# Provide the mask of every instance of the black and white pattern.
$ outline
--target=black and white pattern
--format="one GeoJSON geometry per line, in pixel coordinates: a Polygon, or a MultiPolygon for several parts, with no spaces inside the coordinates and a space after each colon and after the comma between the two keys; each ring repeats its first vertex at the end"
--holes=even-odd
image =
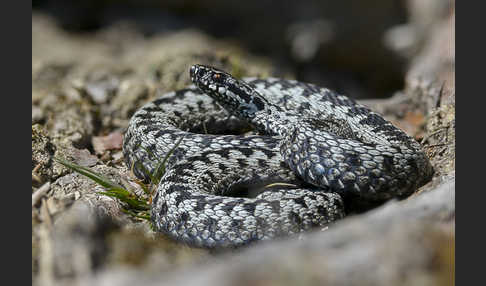
{"type": "Polygon", "coordinates": [[[163,95],[134,113],[125,136],[123,149],[127,164],[132,167],[138,177],[148,179],[147,173],[153,171],[157,164],[175,145],[178,140],[183,139],[170,160],[152,201],[152,219],[156,229],[174,238],[197,246],[214,247],[246,244],[253,241],[296,233],[318,226],[324,226],[345,216],[342,197],[358,200],[373,201],[406,196],[431,179],[434,170],[417,142],[377,114],[347,97],[314,85],[291,80],[272,78],[263,79],[249,78],[238,80],[223,71],[196,64],[189,72],[195,85],[163,95]],[[253,134],[240,135],[253,128],[253,134]]]}

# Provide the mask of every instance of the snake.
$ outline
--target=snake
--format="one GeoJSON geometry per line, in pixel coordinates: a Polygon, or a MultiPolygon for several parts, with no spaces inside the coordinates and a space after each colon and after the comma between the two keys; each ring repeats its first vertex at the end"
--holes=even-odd
{"type": "Polygon", "coordinates": [[[420,144],[412,137],[367,107],[344,95],[320,86],[291,79],[247,77],[239,79],[224,71],[210,66],[198,64],[190,66],[189,73],[192,84],[184,88],[163,94],[136,111],[131,118],[124,136],[123,151],[126,163],[137,177],[149,182],[162,164],[164,171],[157,183],[151,204],[150,216],[154,229],[178,241],[197,247],[235,247],[296,234],[320,227],[324,228],[347,216],[346,203],[350,201],[374,202],[406,197],[431,180],[434,170],[420,144]]]}

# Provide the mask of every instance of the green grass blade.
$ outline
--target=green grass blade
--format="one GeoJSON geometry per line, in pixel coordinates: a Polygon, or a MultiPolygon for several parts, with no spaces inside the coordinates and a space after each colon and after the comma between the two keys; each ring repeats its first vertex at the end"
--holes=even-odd
{"type": "Polygon", "coordinates": [[[137,144],[137,148],[140,148],[146,152],[147,152],[147,153],[149,156],[149,158],[155,158],[155,161],[156,159],[159,163],[160,162],[159,158],[153,154],[150,150],[142,146],[141,147],[141,142],[138,146],[137,144]]]}
{"type": "Polygon", "coordinates": [[[54,158],[54,160],[67,167],[89,178],[95,182],[102,186],[107,190],[99,193],[116,198],[125,203],[131,208],[140,211],[145,211],[150,209],[150,206],[144,201],[139,199],[134,195],[127,190],[103,176],[86,167],[81,166],[67,161],[63,159],[54,158]]]}
{"type": "MultiPolygon", "coordinates": [[[[145,200],[142,200],[121,186],[113,182],[109,179],[95,172],[89,168],[81,166],[60,158],[52,158],[57,162],[68,168],[73,170],[89,178],[106,189],[104,191],[98,193],[115,198],[128,205],[128,208],[121,209],[126,213],[135,217],[147,220],[150,220],[150,216],[148,213],[150,206],[145,200]]],[[[142,147],[149,155],[156,159],[158,164],[152,173],[147,170],[141,163],[140,166],[143,172],[148,175],[151,180],[149,187],[139,184],[145,193],[151,195],[155,185],[156,187],[166,170],[166,165],[169,158],[170,158],[185,137],[181,137],[161,161],[149,150],[142,147]]]]}
{"type": "Polygon", "coordinates": [[[182,136],[176,143],[172,149],[168,152],[162,161],[163,162],[160,162],[154,172],[153,176],[155,180],[154,183],[156,185],[158,184],[161,178],[165,173],[166,168],[166,164],[170,156],[173,154],[184,138],[184,136],[182,136]]]}
{"type": "Polygon", "coordinates": [[[96,173],[90,169],[73,163],[71,163],[63,159],[57,158],[53,158],[54,160],[63,165],[91,179],[100,185],[106,188],[123,188],[117,184],[113,182],[109,179],[101,175],[96,173]]]}
{"type": "Polygon", "coordinates": [[[146,212],[142,212],[136,213],[132,211],[124,209],[121,211],[123,212],[134,217],[135,217],[149,221],[151,220],[151,216],[146,212]],[[144,214],[139,214],[142,213],[144,214]]]}
{"type": "Polygon", "coordinates": [[[132,209],[139,211],[145,211],[150,209],[150,206],[146,203],[144,201],[140,200],[132,195],[127,196],[124,192],[120,192],[117,190],[108,190],[104,192],[100,192],[100,194],[104,194],[105,195],[116,198],[125,203],[132,209]]]}

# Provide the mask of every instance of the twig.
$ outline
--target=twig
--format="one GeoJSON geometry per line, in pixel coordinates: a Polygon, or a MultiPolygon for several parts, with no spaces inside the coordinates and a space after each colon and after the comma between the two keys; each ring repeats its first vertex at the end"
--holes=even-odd
{"type": "Polygon", "coordinates": [[[446,126],[444,127],[440,127],[436,130],[431,133],[430,133],[425,136],[424,137],[421,141],[420,144],[424,144],[428,139],[437,134],[443,131],[443,130],[449,128],[446,126]]]}
{"type": "Polygon", "coordinates": [[[47,182],[35,191],[32,195],[32,207],[34,207],[39,201],[50,189],[50,182],[47,182]]]}
{"type": "Polygon", "coordinates": [[[438,144],[428,145],[424,147],[426,148],[435,147],[442,146],[446,146],[451,144],[449,143],[439,143],[438,144]]]}
{"type": "Polygon", "coordinates": [[[32,179],[39,183],[43,182],[42,181],[37,172],[40,168],[41,166],[40,162],[39,164],[37,164],[35,168],[32,171],[32,179]]]}
{"type": "Polygon", "coordinates": [[[439,108],[440,107],[443,94],[444,88],[446,81],[443,81],[440,89],[438,94],[435,106],[435,108],[439,108]]]}
{"type": "Polygon", "coordinates": [[[47,206],[47,202],[43,197],[40,212],[41,218],[42,220],[45,224],[48,230],[51,230],[53,225],[52,219],[47,206]]]}

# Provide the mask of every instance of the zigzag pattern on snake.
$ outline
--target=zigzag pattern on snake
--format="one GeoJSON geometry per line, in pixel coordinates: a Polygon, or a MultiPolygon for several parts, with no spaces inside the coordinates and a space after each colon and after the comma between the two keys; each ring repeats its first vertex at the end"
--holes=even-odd
{"type": "Polygon", "coordinates": [[[318,226],[325,226],[345,216],[343,197],[365,201],[384,200],[408,195],[431,179],[433,170],[419,143],[376,113],[345,96],[315,85],[296,81],[274,78],[261,79],[253,78],[236,79],[228,73],[208,66],[194,65],[190,70],[190,77],[194,84],[184,89],[165,94],[141,108],[133,115],[124,138],[123,150],[127,164],[132,167],[136,176],[148,180],[147,172],[153,172],[159,158],[163,158],[181,140],[170,160],[152,202],[151,218],[156,229],[176,239],[196,246],[209,247],[235,246],[300,232],[318,226]],[[254,132],[242,134],[249,130],[254,132]]]}

